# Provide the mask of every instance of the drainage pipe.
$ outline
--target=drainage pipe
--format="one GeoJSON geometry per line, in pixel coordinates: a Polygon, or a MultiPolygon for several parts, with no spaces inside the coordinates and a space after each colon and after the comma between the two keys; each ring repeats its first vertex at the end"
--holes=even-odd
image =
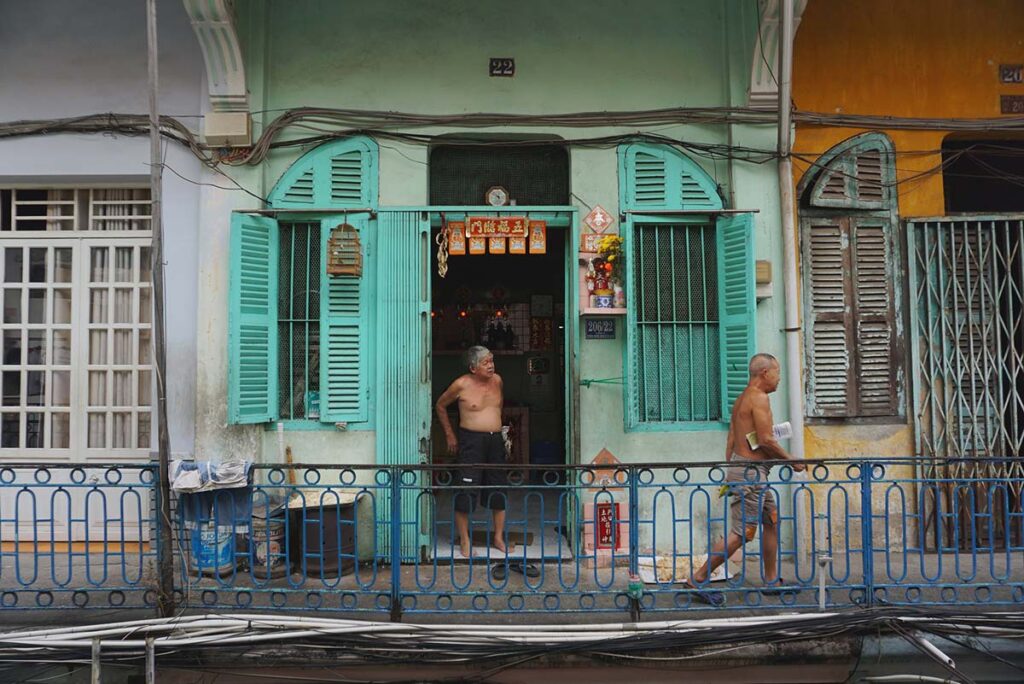
{"type": "Polygon", "coordinates": [[[797,248],[792,161],[790,154],[792,146],[791,126],[792,122],[791,109],[793,46],[794,31],[793,21],[793,0],[781,0],[781,32],[779,48],[780,57],[778,103],[778,172],[781,224],[783,240],[783,259],[788,417],[794,431],[790,443],[790,453],[797,458],[804,458],[804,442],[802,388],[802,368],[800,350],[800,328],[797,273],[797,248]]]}

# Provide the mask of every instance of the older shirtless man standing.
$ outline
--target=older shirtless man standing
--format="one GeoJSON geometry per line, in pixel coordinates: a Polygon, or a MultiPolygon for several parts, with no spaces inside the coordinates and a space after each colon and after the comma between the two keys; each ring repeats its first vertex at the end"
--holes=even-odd
{"type": "MultiPolygon", "coordinates": [[[[466,351],[469,372],[456,379],[438,399],[435,408],[438,419],[444,431],[449,452],[458,456],[460,467],[457,482],[464,488],[457,491],[454,504],[456,524],[463,556],[469,558],[472,552],[469,531],[469,515],[475,507],[477,494],[467,488],[500,486],[505,483],[504,472],[473,467],[482,464],[505,464],[505,449],[502,434],[503,383],[501,377],[495,373],[493,354],[485,347],[475,346],[466,351]],[[448,418],[447,407],[458,400],[459,416],[459,428],[457,436],[448,418]]],[[[480,490],[481,504],[492,510],[494,527],[492,545],[500,551],[506,552],[504,533],[506,494],[502,491],[490,488],[480,490]]]]}
{"type": "MultiPolygon", "coordinates": [[[[750,359],[748,385],[734,403],[725,454],[731,465],[727,469],[726,481],[733,496],[728,539],[721,539],[715,545],[703,567],[693,574],[693,585],[705,583],[711,573],[741,546],[753,539],[759,525],[761,529],[762,560],[765,580],[769,585],[778,583],[777,557],[778,539],[778,513],[774,495],[766,483],[771,466],[763,461],[780,460],[794,460],[793,469],[802,472],[806,466],[786,452],[774,437],[772,413],[768,395],[777,389],[780,379],[780,363],[770,354],[758,353],[750,359]],[[746,435],[756,433],[758,450],[752,449],[746,435]]],[[[718,593],[704,597],[717,605],[725,598],[718,593]]]]}

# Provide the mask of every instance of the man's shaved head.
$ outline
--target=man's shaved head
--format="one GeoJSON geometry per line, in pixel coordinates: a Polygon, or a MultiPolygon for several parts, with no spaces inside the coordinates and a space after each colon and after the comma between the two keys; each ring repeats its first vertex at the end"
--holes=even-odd
{"type": "Polygon", "coordinates": [[[751,357],[749,364],[749,376],[752,378],[756,377],[766,370],[770,369],[778,364],[778,360],[773,355],[766,353],[757,353],[751,357]]]}

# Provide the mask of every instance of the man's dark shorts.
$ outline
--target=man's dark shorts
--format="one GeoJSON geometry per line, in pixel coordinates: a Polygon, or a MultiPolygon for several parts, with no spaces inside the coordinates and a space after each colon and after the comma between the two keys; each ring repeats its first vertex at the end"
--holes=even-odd
{"type": "Polygon", "coordinates": [[[475,509],[478,493],[481,505],[492,510],[506,510],[507,492],[502,487],[507,484],[507,472],[502,470],[479,468],[481,464],[494,465],[502,465],[506,463],[504,443],[501,432],[480,432],[467,430],[460,427],[458,434],[458,461],[460,466],[454,483],[461,487],[456,491],[454,507],[457,512],[470,513],[475,509]],[[486,487],[478,492],[477,487],[486,487]]]}

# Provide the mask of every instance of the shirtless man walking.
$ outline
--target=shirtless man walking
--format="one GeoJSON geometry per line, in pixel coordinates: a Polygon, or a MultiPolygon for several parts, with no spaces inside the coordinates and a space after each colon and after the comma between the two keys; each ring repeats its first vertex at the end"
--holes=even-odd
{"type": "MultiPolygon", "coordinates": [[[[726,481],[733,496],[728,539],[720,539],[709,554],[707,563],[693,574],[692,585],[699,586],[706,582],[709,575],[744,544],[753,539],[760,523],[763,570],[766,583],[772,585],[779,582],[777,563],[778,535],[778,512],[774,494],[767,484],[770,467],[763,461],[780,460],[793,460],[792,469],[802,472],[806,467],[799,459],[795,459],[782,448],[773,435],[773,419],[768,395],[776,390],[780,381],[780,363],[770,354],[758,353],[750,359],[748,385],[734,403],[726,448],[726,460],[733,464],[728,467],[726,481]],[[746,437],[752,432],[756,433],[758,450],[752,449],[746,437]]],[[[704,597],[716,605],[725,599],[720,593],[704,597]]]]}
{"type": "MultiPolygon", "coordinates": [[[[503,383],[501,377],[495,373],[493,354],[485,347],[473,346],[466,353],[469,372],[457,378],[439,398],[435,406],[436,415],[444,431],[449,452],[458,456],[459,465],[458,482],[462,487],[455,495],[455,521],[463,556],[469,558],[472,552],[469,532],[469,515],[475,507],[477,495],[470,487],[491,487],[505,484],[504,472],[473,467],[482,464],[506,464],[505,449],[502,434],[503,383]],[[458,400],[459,416],[458,436],[454,431],[448,418],[447,407],[458,400]]],[[[491,488],[480,489],[481,504],[492,510],[494,531],[492,545],[501,552],[507,552],[504,537],[505,510],[507,497],[504,491],[491,488]]]]}

